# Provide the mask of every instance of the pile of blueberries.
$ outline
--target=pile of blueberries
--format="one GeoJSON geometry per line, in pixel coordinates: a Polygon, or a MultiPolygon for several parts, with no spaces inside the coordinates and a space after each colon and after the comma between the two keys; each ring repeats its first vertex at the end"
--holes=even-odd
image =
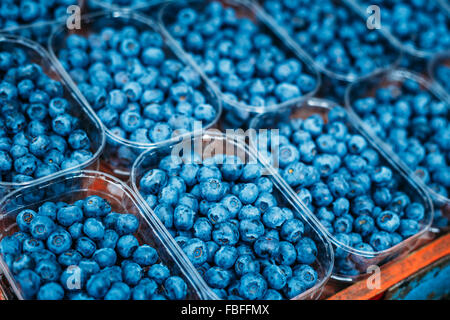
{"type": "Polygon", "coordinates": [[[442,87],[446,89],[447,92],[450,92],[450,84],[448,80],[449,78],[450,80],[450,59],[444,59],[442,63],[437,66],[435,72],[435,79],[442,87]]]}
{"type": "Polygon", "coordinates": [[[57,52],[60,61],[76,83],[105,126],[117,137],[143,144],[159,143],[193,130],[194,121],[201,121],[204,127],[211,124],[216,117],[218,111],[207,102],[202,90],[202,81],[199,74],[192,68],[169,56],[162,38],[159,33],[152,31],[140,31],[131,25],[121,28],[105,27],[98,32],[92,32],[87,37],[75,34],[67,36],[64,47],[57,52]]]}
{"type": "Polygon", "coordinates": [[[368,30],[366,24],[362,18],[343,3],[335,0],[305,1],[284,0],[280,1],[272,0],[261,0],[262,4],[266,11],[272,15],[281,27],[285,29],[292,37],[306,52],[312,56],[316,63],[324,68],[340,75],[351,77],[363,76],[373,72],[377,69],[393,63],[399,54],[377,30],[368,30]]]}
{"type": "Polygon", "coordinates": [[[72,204],[45,202],[35,211],[27,208],[18,214],[16,220],[19,230],[10,236],[4,237],[0,243],[0,251],[26,299],[59,300],[63,299],[82,300],[104,299],[109,300],[150,300],[185,299],[187,294],[187,285],[182,278],[172,275],[168,267],[161,263],[156,249],[146,244],[140,245],[135,235],[139,228],[139,219],[132,214],[123,214],[111,211],[110,203],[100,197],[93,195],[72,204]]]}
{"type": "MultiPolygon", "coordinates": [[[[339,243],[370,254],[388,249],[420,231],[420,221],[424,218],[425,210],[422,204],[413,200],[403,190],[398,176],[387,166],[383,164],[378,152],[371,147],[365,138],[353,130],[348,124],[348,115],[342,107],[335,107],[328,112],[328,122],[324,123],[322,116],[313,112],[307,119],[297,118],[276,125],[280,129],[279,150],[279,172],[284,179],[296,192],[305,205],[313,212],[327,230],[339,243]]],[[[348,258],[349,251],[338,246],[335,250],[335,273],[358,276],[359,272],[348,258]]]]}
{"type": "Polygon", "coordinates": [[[381,18],[381,22],[384,27],[388,28],[393,35],[406,47],[429,52],[435,52],[444,51],[450,49],[450,19],[444,10],[437,1],[417,0],[413,1],[403,0],[379,0],[371,1],[359,0],[364,9],[371,5],[376,5],[380,7],[381,18]]]}
{"type": "Polygon", "coordinates": [[[140,193],[175,239],[210,287],[221,299],[276,300],[293,298],[313,287],[319,281],[315,263],[320,249],[309,235],[309,226],[304,224],[286,205],[283,199],[279,197],[271,179],[263,175],[263,167],[256,163],[244,163],[237,156],[219,155],[201,161],[196,153],[182,158],[171,154],[160,159],[158,166],[145,173],[139,183],[140,193]]]}
{"type": "MultiPolygon", "coordinates": [[[[228,100],[245,105],[261,107],[274,105],[298,98],[314,90],[316,86],[316,80],[307,70],[305,64],[300,61],[285,47],[263,26],[245,17],[240,17],[233,7],[225,7],[220,2],[212,1],[205,5],[201,4],[201,8],[195,7],[184,7],[176,12],[176,18],[167,27],[169,32],[194,59],[204,72],[216,85],[228,100]]],[[[172,15],[171,10],[166,10],[166,15],[172,15]]]]}
{"type": "Polygon", "coordinates": [[[416,81],[412,79],[405,79],[401,84],[395,83],[376,88],[375,96],[365,97],[363,93],[355,98],[351,106],[367,125],[367,129],[373,132],[390,146],[424,183],[428,185],[439,194],[445,197],[449,197],[450,179],[450,136],[449,105],[444,101],[439,100],[429,91],[425,89],[416,81]]]}
{"type": "Polygon", "coordinates": [[[80,128],[80,119],[69,114],[73,106],[64,98],[64,86],[58,81],[52,79],[44,73],[41,67],[31,61],[24,50],[16,48],[12,50],[0,52],[0,102],[1,106],[0,117],[0,181],[6,182],[21,183],[50,175],[58,171],[78,166],[92,158],[91,143],[87,133],[80,128]]]}
{"type": "Polygon", "coordinates": [[[22,25],[62,18],[67,16],[67,7],[71,5],[75,5],[79,2],[76,0],[44,0],[46,1],[38,0],[2,0],[0,6],[0,29],[19,27],[22,25]]]}

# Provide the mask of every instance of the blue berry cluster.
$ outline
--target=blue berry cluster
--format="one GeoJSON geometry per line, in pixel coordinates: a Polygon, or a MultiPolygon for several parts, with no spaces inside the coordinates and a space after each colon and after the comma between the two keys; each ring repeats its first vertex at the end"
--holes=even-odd
{"type": "MultiPolygon", "coordinates": [[[[236,156],[218,155],[203,161],[184,161],[177,156],[170,155],[161,159],[158,166],[145,173],[139,183],[140,192],[160,220],[172,234],[187,256],[216,294],[223,299],[262,299],[275,300],[295,297],[314,286],[319,278],[314,266],[320,249],[309,235],[308,228],[284,203],[282,198],[277,196],[275,188],[271,179],[262,175],[263,169],[261,165],[254,163],[245,164],[236,156]]],[[[200,159],[194,154],[191,159],[200,159]]]]}
{"type": "Polygon", "coordinates": [[[444,59],[441,64],[437,65],[435,71],[435,79],[442,87],[446,89],[447,92],[450,92],[450,84],[448,80],[450,79],[450,59],[444,59]]]}
{"type": "Polygon", "coordinates": [[[282,28],[284,28],[301,47],[312,56],[318,65],[337,74],[352,78],[369,74],[378,69],[393,63],[399,54],[377,30],[368,30],[365,20],[340,1],[332,0],[315,0],[311,1],[289,0],[276,1],[272,0],[261,0],[262,4],[266,11],[272,15],[282,28]]]}
{"type": "Polygon", "coordinates": [[[435,52],[444,51],[450,49],[450,20],[443,8],[439,5],[438,1],[418,0],[411,1],[403,0],[386,0],[364,1],[360,0],[364,10],[368,5],[376,5],[380,7],[381,21],[383,28],[387,28],[405,47],[428,52],[435,52]]]}
{"type": "MultiPolygon", "coordinates": [[[[313,212],[327,230],[340,243],[370,254],[388,249],[420,231],[420,221],[424,218],[425,210],[422,204],[413,200],[401,189],[398,178],[391,169],[383,164],[378,153],[368,143],[364,137],[357,133],[347,125],[347,114],[343,108],[335,107],[329,111],[327,124],[320,114],[314,113],[305,119],[297,118],[277,125],[280,130],[279,149],[279,171],[283,178],[296,192],[301,201],[313,212]]],[[[336,262],[335,266],[338,273],[355,275],[359,273],[347,259],[349,251],[337,246],[335,252],[336,262]]]]}
{"type": "MultiPolygon", "coordinates": [[[[304,64],[288,52],[266,28],[245,17],[240,17],[233,7],[224,7],[220,2],[212,1],[201,8],[185,7],[178,11],[175,21],[168,26],[168,31],[196,61],[203,71],[217,86],[229,101],[239,102],[245,105],[262,107],[274,105],[298,98],[314,90],[316,86],[316,79],[308,73],[304,64]]],[[[174,12],[167,12],[168,16],[174,12]]]]}
{"type": "Polygon", "coordinates": [[[172,275],[168,267],[161,263],[156,249],[146,244],[141,245],[135,235],[140,226],[138,218],[132,214],[123,214],[111,211],[111,206],[107,201],[94,195],[76,202],[72,205],[62,202],[45,202],[35,211],[28,209],[22,210],[17,216],[16,220],[19,230],[10,236],[4,237],[0,243],[0,251],[26,299],[59,300],[63,299],[82,300],[104,299],[109,300],[150,300],[185,299],[187,294],[187,285],[182,278],[172,275]]]}
{"type": "Polygon", "coordinates": [[[0,6],[0,29],[10,28],[42,21],[57,19],[67,16],[67,7],[71,5],[75,5],[79,2],[76,0],[48,0],[44,1],[34,0],[2,0],[0,6]]]}
{"type": "Polygon", "coordinates": [[[150,30],[140,31],[132,25],[117,29],[106,27],[97,32],[92,32],[86,37],[74,33],[66,38],[66,46],[58,52],[59,60],[70,74],[105,126],[117,137],[143,144],[158,143],[170,139],[176,134],[182,134],[192,131],[194,121],[202,121],[204,126],[211,124],[216,117],[218,111],[207,102],[202,90],[202,81],[199,74],[190,67],[183,64],[178,60],[169,56],[162,38],[159,33],[150,30]]]}
{"type": "Polygon", "coordinates": [[[450,185],[450,136],[449,105],[445,102],[437,99],[431,92],[426,90],[416,81],[412,79],[405,79],[401,84],[395,83],[380,87],[376,91],[374,96],[367,96],[363,93],[352,102],[352,107],[367,125],[368,129],[371,130],[390,146],[424,183],[428,185],[439,194],[448,198],[450,185]]]}
{"type": "Polygon", "coordinates": [[[0,181],[22,183],[50,175],[58,171],[78,166],[92,158],[91,142],[87,133],[80,128],[79,118],[70,115],[72,107],[64,97],[64,88],[62,84],[46,75],[38,64],[31,62],[24,50],[16,48],[11,51],[0,51],[0,101],[1,105],[0,120],[0,181]]]}

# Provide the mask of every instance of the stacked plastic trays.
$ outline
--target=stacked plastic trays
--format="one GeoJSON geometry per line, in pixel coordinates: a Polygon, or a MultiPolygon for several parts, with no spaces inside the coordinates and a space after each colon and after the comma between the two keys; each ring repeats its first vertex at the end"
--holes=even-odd
{"type": "Polygon", "coordinates": [[[374,11],[367,11],[367,7],[375,5],[379,8],[381,27],[380,31],[384,33],[391,43],[406,53],[400,66],[418,72],[426,72],[426,60],[430,59],[434,54],[450,49],[450,13],[448,3],[444,0],[420,1],[404,1],[382,0],[373,1],[355,0],[350,0],[353,5],[359,9],[360,13],[364,18],[374,14],[374,11]]]}
{"type": "MultiPolygon", "coordinates": [[[[330,111],[336,108],[336,104],[325,100],[312,98],[302,106],[291,111],[262,115],[255,117],[250,126],[257,130],[265,128],[280,128],[279,153],[271,153],[279,164],[286,163],[278,169],[283,177],[297,174],[305,178],[296,181],[289,178],[287,189],[303,205],[305,212],[316,220],[333,245],[335,254],[335,263],[332,277],[338,280],[350,282],[359,280],[378,267],[391,260],[407,253],[417,247],[431,224],[433,217],[433,207],[430,199],[421,187],[403,171],[384,149],[362,128],[361,122],[343,109],[334,114],[331,122],[328,117],[330,111]],[[394,242],[394,233],[386,235],[385,228],[379,224],[394,212],[405,219],[403,211],[407,205],[416,202],[422,209],[422,216],[418,218],[418,227],[413,234],[404,234],[394,242]],[[331,136],[337,137],[346,135],[365,139],[367,144],[361,151],[367,151],[362,156],[367,162],[365,167],[360,171],[350,166],[357,149],[350,141],[347,148],[331,151],[325,151],[327,139],[331,136]],[[312,134],[315,146],[309,155],[329,157],[339,156],[341,165],[338,169],[329,163],[308,159],[302,145],[311,144],[308,129],[319,130],[314,126],[318,117],[324,120],[324,132],[320,136],[323,140],[312,134]],[[377,173],[388,167],[392,174],[388,184],[381,184],[373,178],[370,167],[377,173]],[[320,179],[316,179],[314,184],[307,183],[313,176],[308,173],[307,167],[317,169],[320,174],[320,179]],[[301,153],[300,158],[291,156],[295,152],[288,152],[287,144],[299,149],[301,153]],[[392,196],[380,201],[376,194],[381,189],[392,196]],[[381,250],[375,249],[381,242],[392,242],[381,250]],[[381,238],[375,239],[374,235],[379,232],[384,233],[381,238]],[[368,189],[361,186],[368,183],[368,189]],[[287,138],[286,134],[291,134],[291,139],[287,138]],[[349,204],[341,206],[341,202],[349,204]],[[344,123],[345,129],[339,124],[344,123]],[[289,159],[291,164],[286,166],[289,159]],[[405,203],[405,194],[408,198],[405,203]]],[[[268,155],[267,151],[258,147],[262,155],[268,155]]],[[[396,232],[403,233],[397,225],[396,232]]]]}
{"type": "Polygon", "coordinates": [[[440,87],[418,75],[404,70],[395,70],[380,74],[349,86],[346,95],[346,106],[349,111],[358,115],[362,120],[365,129],[374,136],[376,143],[387,149],[390,158],[396,159],[401,165],[402,169],[419,183],[426,185],[426,189],[433,199],[435,207],[435,225],[443,228],[447,226],[450,212],[449,191],[449,125],[449,101],[448,94],[440,87]]]}
{"type": "Polygon", "coordinates": [[[315,94],[320,84],[319,74],[311,64],[311,60],[300,50],[294,50],[292,44],[279,37],[278,30],[274,28],[267,14],[261,10],[256,10],[255,6],[247,1],[233,0],[219,1],[180,1],[167,4],[160,11],[159,18],[164,33],[172,44],[190,60],[191,64],[197,68],[212,86],[218,90],[224,105],[224,112],[221,124],[223,128],[245,128],[254,115],[276,110],[282,107],[299,105],[305,99],[315,94]],[[186,37],[188,33],[193,36],[186,37]]]}
{"type": "Polygon", "coordinates": [[[380,31],[375,29],[368,29],[365,19],[360,16],[357,9],[346,1],[329,0],[325,1],[309,1],[304,3],[284,1],[260,0],[255,7],[257,11],[265,10],[271,17],[271,22],[285,37],[298,50],[304,50],[314,60],[314,65],[324,76],[321,94],[336,99],[343,100],[347,84],[384,69],[388,69],[400,62],[400,51],[396,49],[380,31]]]}
{"type": "MultiPolygon", "coordinates": [[[[114,73],[122,72],[126,77],[124,84],[142,80],[131,78],[139,71],[143,78],[148,75],[149,82],[139,86],[143,99],[131,100],[125,111],[130,109],[134,100],[133,108],[138,113],[137,117],[141,117],[145,107],[153,105],[154,109],[158,107],[153,104],[167,105],[173,110],[178,102],[168,98],[168,93],[160,94],[159,80],[165,81],[167,77],[163,77],[156,68],[166,67],[164,72],[168,74],[172,72],[166,62],[175,66],[175,73],[184,68],[187,73],[186,81],[192,80],[195,84],[195,91],[192,86],[188,88],[188,92],[184,94],[180,93],[179,102],[187,102],[192,103],[192,108],[202,104],[207,104],[212,108],[213,117],[202,122],[201,128],[195,128],[192,122],[188,130],[180,131],[175,130],[166,138],[156,141],[150,141],[147,134],[139,140],[129,138],[123,135],[119,135],[113,129],[119,126],[118,114],[114,124],[103,123],[106,133],[107,141],[103,158],[105,162],[116,175],[128,175],[132,165],[139,154],[146,149],[173,143],[198,130],[206,129],[215,125],[221,114],[222,105],[214,90],[210,88],[207,82],[197,77],[198,74],[185,63],[185,57],[171,47],[165,40],[161,40],[164,59],[154,67],[149,67],[147,72],[141,61],[137,61],[135,70],[132,65],[114,70],[109,70],[107,74],[112,80],[114,73]],[[186,99],[197,99],[198,95],[202,99],[194,102],[186,99]]],[[[128,27],[140,33],[147,32],[154,33],[158,36],[156,40],[159,44],[159,29],[151,20],[129,11],[113,11],[95,14],[83,17],[82,22],[83,27],[78,34],[91,39],[96,37],[101,39],[99,34],[101,30],[121,30],[128,27]]],[[[75,33],[68,31],[65,25],[60,25],[53,33],[50,40],[50,53],[55,60],[60,60],[64,54],[67,59],[67,51],[66,41],[69,36],[75,33]]],[[[119,88],[117,84],[105,91],[104,99],[98,106],[96,101],[86,102],[95,109],[97,113],[108,107],[108,97],[111,90],[119,88]]],[[[66,69],[70,66],[66,63],[63,68],[60,64],[62,71],[73,85],[75,91],[79,92],[77,80],[69,77],[75,74],[66,69]]],[[[169,111],[161,110],[152,116],[155,121],[148,119],[150,123],[161,124],[162,118],[170,116],[169,111]]],[[[138,128],[147,132],[148,127],[142,118],[142,125],[138,128]]],[[[178,80],[179,88],[183,89],[181,77],[174,80],[178,80]]],[[[84,85],[93,86],[89,79],[85,79],[84,85]]],[[[88,64],[82,70],[86,75],[90,66],[88,64]]],[[[123,108],[119,112],[124,115],[123,108]]],[[[169,79],[170,86],[173,80],[169,79]]],[[[121,61],[114,60],[117,64],[121,61]]]]}
{"type": "MultiPolygon", "coordinates": [[[[130,214],[136,217],[139,222],[139,228],[134,234],[140,244],[146,244],[156,249],[158,256],[157,262],[168,267],[172,276],[177,276],[184,280],[187,286],[187,291],[186,299],[212,299],[202,287],[197,275],[193,274],[184,258],[177,249],[174,243],[142,202],[130,188],[116,178],[100,172],[83,170],[77,173],[62,174],[11,193],[0,202],[1,213],[0,218],[0,241],[15,234],[19,228],[16,222],[17,215],[24,210],[32,210],[37,212],[39,207],[48,202],[59,203],[65,202],[70,205],[79,200],[83,200],[90,196],[97,196],[109,202],[112,211],[121,214],[130,214]],[[30,198],[30,194],[35,196],[30,198]]],[[[15,297],[21,299],[26,298],[24,290],[19,284],[16,264],[12,264],[6,255],[0,255],[0,266],[15,297]]],[[[72,272],[72,278],[68,282],[64,298],[76,297],[78,292],[75,281],[76,273],[72,272]],[[71,289],[69,282],[75,284],[71,289]]],[[[158,289],[155,294],[164,295],[164,290],[158,289]]],[[[80,296],[87,298],[85,294],[80,296]]],[[[63,280],[60,285],[64,286],[63,280]]],[[[84,260],[88,262],[95,260],[84,260]]],[[[75,239],[73,243],[75,247],[75,239]]]]}
{"type": "Polygon", "coordinates": [[[447,94],[450,94],[450,84],[447,79],[450,79],[450,51],[446,51],[438,54],[430,61],[428,69],[428,73],[432,80],[439,85],[445,90],[447,94]]]}
{"type": "MultiPolygon", "coordinates": [[[[132,186],[136,193],[153,208],[153,213],[163,222],[203,277],[210,285],[209,294],[223,299],[241,297],[246,293],[234,279],[243,279],[247,272],[252,276],[261,277],[260,272],[266,275],[263,270],[276,265],[284,267],[279,279],[283,278],[280,283],[273,287],[287,295],[298,290],[299,294],[291,297],[293,299],[318,299],[331,273],[333,266],[333,254],[331,246],[318,225],[304,214],[304,206],[291,194],[282,178],[266,163],[258,158],[254,152],[233,136],[229,137],[211,130],[203,135],[188,139],[175,146],[154,148],[142,154],[133,166],[132,175],[132,186]],[[209,202],[198,199],[200,208],[193,219],[200,225],[187,229],[180,226],[177,230],[179,217],[173,212],[166,217],[158,207],[164,208],[164,204],[151,203],[150,199],[158,196],[158,192],[149,195],[143,181],[150,182],[156,187],[160,180],[152,180],[148,178],[154,172],[157,176],[164,169],[169,169],[173,180],[180,179],[180,169],[198,166],[208,176],[208,169],[221,168],[226,171],[227,162],[224,158],[235,159],[244,166],[263,168],[264,178],[272,187],[265,193],[261,192],[261,202],[254,205],[261,206],[260,217],[246,218],[240,214],[233,218],[230,213],[228,218],[215,218],[213,213],[206,215],[201,207],[209,202]],[[257,230],[251,230],[252,226],[258,225],[263,226],[260,220],[263,212],[269,208],[264,206],[268,194],[279,205],[274,209],[287,208],[293,215],[288,221],[296,221],[303,227],[295,232],[292,228],[292,237],[298,241],[299,259],[292,261],[292,256],[288,252],[285,245],[294,247],[287,242],[293,240],[288,237],[282,239],[274,235],[280,232],[281,227],[266,228],[265,238],[268,242],[262,245],[263,251],[255,255],[253,248],[256,238],[251,238],[257,230]],[[214,246],[225,250],[236,250],[243,260],[238,259],[235,265],[230,255],[230,260],[233,265],[227,269],[221,269],[220,255],[214,258],[214,246]],[[291,279],[292,272],[296,273],[305,268],[314,270],[305,275],[305,279],[315,282],[313,286],[301,285],[286,285],[286,280],[291,279]],[[201,247],[205,244],[197,238],[205,219],[213,224],[212,237],[208,243],[208,249],[201,247]],[[314,249],[307,249],[307,261],[300,257],[302,239],[315,242],[314,249]],[[271,256],[280,242],[280,257],[271,256]],[[208,263],[196,264],[202,257],[208,257],[208,263]],[[228,230],[234,226],[242,232],[234,234],[228,230]],[[191,243],[195,243],[198,247],[190,256],[191,243]],[[210,247],[210,243],[219,243],[215,245],[210,247]],[[218,271],[220,276],[213,276],[218,271]]],[[[187,188],[185,194],[180,195],[180,205],[185,203],[181,196],[189,198],[195,193],[191,183],[187,188]]],[[[261,289],[258,284],[253,293],[261,290],[259,299],[267,294],[274,299],[273,290],[261,289]]],[[[160,201],[165,200],[164,190],[159,196],[160,201]]],[[[234,175],[239,178],[239,171],[234,171],[234,175]]],[[[182,220],[190,218],[182,216],[182,220]]],[[[225,172],[222,179],[226,179],[225,172]]]]}
{"type": "MultiPolygon", "coordinates": [[[[86,150],[80,150],[77,157],[77,161],[64,168],[60,167],[49,176],[37,175],[30,171],[20,173],[27,175],[21,178],[11,176],[7,177],[6,172],[2,172],[4,178],[0,183],[0,197],[13,190],[38,183],[61,173],[79,170],[85,168],[94,169],[98,168],[98,160],[104,148],[105,136],[99,120],[91,110],[84,104],[80,95],[74,93],[44,49],[37,44],[23,38],[11,36],[0,36],[0,51],[11,54],[24,59],[23,64],[32,63],[40,67],[45,75],[59,84],[61,92],[55,95],[66,100],[68,105],[59,111],[70,115],[78,123],[74,129],[81,129],[86,132],[90,141],[90,147],[86,150]]],[[[3,143],[10,147],[4,150],[12,153],[12,150],[7,150],[14,144],[25,145],[31,148],[30,144],[35,141],[36,137],[30,130],[37,133],[41,130],[30,129],[33,124],[35,129],[42,125],[51,127],[52,119],[48,114],[49,106],[45,105],[44,117],[36,116],[29,112],[27,118],[23,118],[27,127],[22,130],[12,131],[2,124],[3,143]],[[21,132],[25,133],[21,142],[17,140],[21,132]]],[[[6,117],[11,113],[20,117],[24,117],[9,108],[14,107],[14,101],[3,101],[2,117],[6,117]]],[[[67,146],[61,149],[56,145],[51,144],[52,148],[56,148],[62,152],[69,151],[66,140],[61,137],[57,138],[67,146]]],[[[44,164],[44,155],[40,156],[39,164],[44,164]]],[[[46,128],[43,133],[54,134],[54,132],[46,128]]],[[[61,165],[61,159],[53,164],[61,165]]],[[[16,100],[18,103],[27,106],[24,102],[16,100]]],[[[26,109],[22,109],[23,113],[25,114],[26,109]]],[[[15,120],[15,115],[10,118],[15,120]]],[[[68,152],[63,157],[69,156],[68,152]]],[[[47,161],[53,161],[50,157],[47,161]]],[[[50,101],[49,95],[45,94],[50,101]]]]}

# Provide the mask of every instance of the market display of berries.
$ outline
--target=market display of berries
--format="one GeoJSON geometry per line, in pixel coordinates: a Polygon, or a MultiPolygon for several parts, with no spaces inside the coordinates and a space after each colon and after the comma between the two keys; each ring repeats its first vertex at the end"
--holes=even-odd
{"type": "Polygon", "coordinates": [[[394,152],[405,162],[424,183],[428,185],[437,193],[448,198],[450,185],[450,137],[449,106],[445,101],[440,100],[429,91],[423,88],[419,82],[413,79],[405,79],[401,84],[395,83],[377,88],[374,96],[366,96],[362,93],[352,101],[351,106],[367,125],[367,129],[373,132],[391,147],[394,152]]]}
{"type": "Polygon", "coordinates": [[[278,195],[271,179],[263,175],[263,167],[256,163],[244,163],[236,156],[219,155],[201,162],[195,153],[191,158],[197,161],[185,161],[174,155],[169,155],[161,159],[157,167],[146,172],[140,180],[139,189],[142,195],[160,220],[172,234],[187,256],[216,294],[223,299],[289,299],[294,298],[315,285],[318,280],[318,274],[314,267],[318,252],[318,248],[314,240],[307,235],[307,226],[302,222],[278,195]]]}
{"type": "Polygon", "coordinates": [[[32,0],[2,0],[0,7],[0,29],[5,29],[19,27],[22,25],[62,18],[67,16],[67,7],[71,5],[77,5],[78,1],[76,0],[50,0],[46,1],[32,0]]]}
{"type": "Polygon", "coordinates": [[[290,0],[281,1],[271,0],[260,0],[261,5],[278,22],[279,26],[285,29],[291,36],[306,52],[312,56],[316,64],[339,75],[345,76],[349,78],[355,78],[369,74],[379,69],[393,64],[400,54],[377,30],[369,30],[361,17],[342,2],[333,0],[294,1],[290,0]]]}
{"type": "MultiPolygon", "coordinates": [[[[383,164],[378,152],[370,146],[366,139],[348,125],[348,115],[342,107],[335,107],[328,112],[328,120],[326,124],[321,115],[312,113],[307,119],[298,118],[276,125],[280,129],[279,150],[279,170],[282,177],[296,192],[301,201],[314,213],[321,223],[336,240],[341,244],[369,254],[386,250],[415,234],[421,229],[420,222],[425,216],[425,208],[420,202],[416,202],[406,194],[397,174],[387,165],[383,164]]],[[[338,246],[335,250],[335,271],[340,274],[356,275],[360,272],[346,259],[350,254],[348,250],[338,246]]]]}
{"type": "MultiPolygon", "coordinates": [[[[261,107],[274,105],[297,99],[314,90],[316,86],[316,79],[308,73],[306,65],[284,46],[263,26],[248,18],[240,16],[238,12],[232,7],[226,7],[218,1],[211,1],[200,8],[188,5],[175,13],[176,17],[174,22],[166,26],[169,32],[194,59],[204,72],[217,86],[229,101],[238,102],[244,105],[261,107]]],[[[169,6],[165,14],[174,16],[169,6]]]]}
{"type": "Polygon", "coordinates": [[[160,34],[152,30],[140,31],[131,25],[121,28],[106,27],[98,32],[91,32],[87,37],[75,34],[69,35],[65,41],[65,47],[57,52],[60,61],[76,83],[103,123],[115,137],[142,144],[148,144],[164,142],[174,137],[192,131],[195,120],[202,122],[204,127],[210,125],[216,117],[217,111],[207,100],[201,90],[202,80],[197,72],[191,67],[170,56],[160,34]]]}
{"type": "Polygon", "coordinates": [[[0,243],[0,251],[26,299],[53,300],[69,299],[76,300],[96,299],[115,300],[148,300],[185,299],[187,294],[187,285],[183,279],[172,274],[169,267],[160,262],[157,250],[150,245],[142,244],[136,236],[139,225],[139,219],[133,214],[111,212],[111,205],[99,196],[93,195],[72,204],[61,202],[45,202],[36,211],[29,209],[22,210],[17,216],[16,222],[19,230],[11,235],[3,238],[0,243]]]}
{"type": "Polygon", "coordinates": [[[1,0],[0,11],[0,286],[9,281],[10,289],[0,292],[0,298],[47,300],[179,300],[190,299],[261,300],[318,299],[328,279],[359,281],[369,272],[367,266],[380,266],[421,245],[422,236],[432,226],[447,232],[450,189],[450,130],[448,97],[450,69],[446,53],[450,48],[450,16],[441,1],[413,0],[251,0],[175,0],[1,0]],[[238,142],[223,134],[218,140],[234,145],[232,150],[198,151],[218,133],[199,133],[199,122],[203,128],[235,129],[239,139],[243,129],[279,129],[265,144],[250,145],[264,133],[244,132],[244,139],[238,142]],[[110,202],[100,196],[102,187],[121,201],[141,203],[137,214],[125,208],[114,211],[110,202]],[[133,184],[133,191],[112,176],[86,169],[95,165],[133,184]],[[62,192],[77,193],[82,186],[82,200],[67,201],[62,192]],[[175,153],[182,136],[195,147],[175,153]],[[370,27],[370,18],[379,10],[382,25],[370,27]],[[82,17],[68,9],[73,4],[90,16],[82,17]],[[311,97],[329,97],[336,102],[311,97]],[[340,107],[344,99],[348,110],[340,107]]]}
{"type": "Polygon", "coordinates": [[[90,134],[81,129],[79,118],[71,115],[75,112],[74,107],[64,97],[64,88],[61,82],[53,79],[43,72],[41,66],[31,61],[25,51],[19,48],[0,52],[0,100],[1,104],[0,121],[0,181],[5,182],[21,183],[48,176],[62,170],[73,168],[81,165],[92,158],[90,134]]]}

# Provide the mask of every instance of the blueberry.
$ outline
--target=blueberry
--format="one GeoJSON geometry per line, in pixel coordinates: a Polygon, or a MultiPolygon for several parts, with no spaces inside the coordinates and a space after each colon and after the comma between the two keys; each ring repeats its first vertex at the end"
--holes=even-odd
{"type": "Polygon", "coordinates": [[[305,238],[300,239],[295,246],[295,248],[297,252],[297,261],[304,264],[312,264],[316,259],[316,258],[318,251],[316,245],[313,240],[309,238],[303,237],[305,238]]]}
{"type": "Polygon", "coordinates": [[[194,265],[195,266],[199,266],[206,262],[208,257],[208,250],[206,244],[202,241],[194,238],[189,240],[188,241],[182,248],[186,254],[189,259],[194,265]]]}
{"type": "Polygon", "coordinates": [[[41,281],[39,276],[34,272],[31,270],[22,270],[17,277],[17,280],[26,299],[31,299],[38,293],[40,286],[41,281]]]}
{"type": "Polygon", "coordinates": [[[64,290],[58,283],[54,282],[50,282],[45,284],[39,289],[39,290],[37,294],[37,299],[40,300],[62,300],[64,297],[64,290]]]}
{"type": "Polygon", "coordinates": [[[16,222],[19,227],[21,231],[26,232],[30,231],[31,224],[34,219],[36,216],[36,212],[32,210],[28,209],[25,209],[18,214],[16,218],[16,222]]]}
{"type": "Polygon", "coordinates": [[[36,266],[35,270],[36,274],[40,277],[42,281],[46,282],[47,281],[54,281],[58,280],[61,272],[61,268],[59,264],[55,261],[51,260],[41,260],[36,266]]]}
{"type": "Polygon", "coordinates": [[[50,235],[47,240],[47,246],[49,250],[56,254],[60,254],[66,251],[71,247],[72,243],[72,239],[69,233],[63,230],[58,230],[50,234],[50,235]]]}
{"type": "Polygon", "coordinates": [[[255,300],[262,299],[265,294],[267,290],[267,283],[265,279],[261,275],[257,273],[247,273],[241,278],[239,288],[239,294],[244,298],[250,300],[255,300]]]}
{"type": "Polygon", "coordinates": [[[56,226],[54,222],[49,218],[45,216],[36,216],[32,221],[30,225],[30,232],[32,236],[36,239],[41,240],[46,240],[53,231],[55,230],[56,226]]]}
{"type": "Polygon", "coordinates": [[[128,262],[124,263],[122,267],[123,279],[125,283],[131,286],[135,286],[142,279],[144,272],[142,268],[139,264],[132,262],[128,262]]]}
{"type": "Polygon", "coordinates": [[[104,298],[106,300],[129,300],[129,299],[131,295],[131,290],[129,286],[124,283],[120,282],[116,282],[111,285],[111,287],[106,294],[104,298]]]}
{"type": "Polygon", "coordinates": [[[377,251],[382,251],[387,249],[392,246],[392,241],[391,237],[389,233],[385,231],[378,231],[380,232],[375,232],[371,235],[370,240],[370,245],[377,251]]]}
{"type": "Polygon", "coordinates": [[[187,286],[184,280],[181,278],[177,276],[171,276],[165,280],[164,285],[168,298],[172,300],[182,300],[186,298],[187,292],[187,286]]]}
{"type": "Polygon", "coordinates": [[[135,216],[131,214],[119,214],[115,223],[115,227],[117,232],[121,237],[121,235],[130,234],[134,234],[138,229],[139,225],[139,221],[136,216],[135,216]]]}
{"type": "Polygon", "coordinates": [[[120,237],[118,241],[117,240],[117,245],[116,249],[119,254],[122,258],[127,258],[131,257],[136,249],[138,248],[139,244],[138,240],[132,235],[125,235],[121,237],[120,237]]]}
{"type": "Polygon", "coordinates": [[[86,287],[87,293],[95,298],[99,299],[104,297],[107,293],[111,285],[111,283],[109,279],[105,276],[100,274],[94,274],[87,282],[86,287]]]}
{"type": "Polygon", "coordinates": [[[97,247],[94,241],[93,241],[89,238],[84,236],[78,239],[77,238],[75,249],[79,252],[85,257],[91,257],[94,253],[97,247]]]}
{"type": "Polygon", "coordinates": [[[156,283],[160,284],[164,282],[170,275],[170,271],[169,270],[165,265],[161,264],[153,264],[149,269],[147,274],[149,278],[154,280],[156,283]]]}
{"type": "Polygon", "coordinates": [[[66,227],[70,227],[72,225],[77,222],[81,222],[83,219],[83,213],[81,209],[79,207],[75,206],[69,206],[58,209],[56,214],[56,218],[59,224],[66,227]]]}

